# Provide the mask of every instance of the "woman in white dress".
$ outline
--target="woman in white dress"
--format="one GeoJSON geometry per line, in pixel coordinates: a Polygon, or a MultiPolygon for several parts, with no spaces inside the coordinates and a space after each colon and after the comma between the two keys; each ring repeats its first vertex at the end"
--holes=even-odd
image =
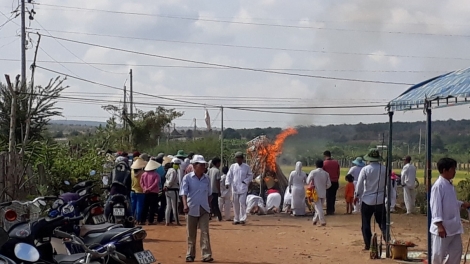
{"type": "Polygon", "coordinates": [[[295,216],[302,216],[306,214],[305,194],[306,174],[302,170],[302,162],[298,161],[295,166],[295,170],[291,172],[289,179],[289,190],[292,195],[292,201],[291,206],[292,214],[295,216]]]}
{"type": "Polygon", "coordinates": [[[291,213],[292,195],[290,192],[289,188],[287,188],[285,192],[284,197],[283,209],[285,213],[289,214],[291,213]]]}
{"type": "MultiPolygon", "coordinates": [[[[355,187],[357,185],[357,181],[359,177],[359,175],[363,167],[366,165],[362,158],[363,157],[358,157],[352,162],[354,166],[350,168],[350,169],[347,174],[351,174],[354,178],[354,180],[353,182],[355,187]]],[[[359,202],[353,205],[354,208],[353,213],[360,213],[361,209],[361,201],[357,201],[359,202]]]]}

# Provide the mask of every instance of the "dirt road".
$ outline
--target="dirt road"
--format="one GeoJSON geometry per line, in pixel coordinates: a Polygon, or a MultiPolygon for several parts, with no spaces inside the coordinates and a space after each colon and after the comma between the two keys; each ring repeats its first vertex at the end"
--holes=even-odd
{"type": "MultiPolygon", "coordinates": [[[[345,209],[344,203],[339,202],[337,215],[327,217],[327,227],[312,226],[311,217],[294,217],[283,214],[266,216],[249,216],[249,220],[246,226],[234,226],[229,222],[222,222],[212,221],[210,227],[210,234],[214,263],[238,264],[285,263],[345,263],[349,264],[376,263],[397,263],[391,260],[370,260],[368,251],[364,252],[362,239],[360,215],[344,215],[345,209]]],[[[186,231],[184,226],[182,227],[157,225],[144,227],[148,232],[145,246],[153,252],[160,264],[183,263],[185,259],[186,245],[186,231]]],[[[394,214],[392,218],[392,238],[410,240],[419,246],[412,250],[426,250],[426,217],[421,215],[410,216],[394,214]]],[[[200,262],[201,258],[198,248],[196,262],[200,262]]]]}

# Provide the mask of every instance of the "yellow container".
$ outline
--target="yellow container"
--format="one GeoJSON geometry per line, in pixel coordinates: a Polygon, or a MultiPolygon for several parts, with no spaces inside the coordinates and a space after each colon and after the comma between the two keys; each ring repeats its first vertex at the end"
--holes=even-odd
{"type": "Polygon", "coordinates": [[[397,260],[407,260],[408,258],[408,246],[404,245],[391,245],[391,258],[397,260]]]}

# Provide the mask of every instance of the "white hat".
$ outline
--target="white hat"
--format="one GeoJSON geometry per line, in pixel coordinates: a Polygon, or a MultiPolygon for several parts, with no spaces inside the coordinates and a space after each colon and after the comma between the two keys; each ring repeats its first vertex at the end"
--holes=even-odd
{"type": "Polygon", "coordinates": [[[152,171],[157,169],[162,166],[161,165],[161,164],[153,160],[150,160],[147,164],[144,170],[147,171],[152,171]]]}
{"type": "Polygon", "coordinates": [[[194,155],[192,161],[191,159],[191,164],[197,164],[195,163],[205,164],[207,163],[202,155],[194,155]]]}
{"type": "Polygon", "coordinates": [[[181,164],[181,160],[177,158],[173,158],[171,161],[171,163],[177,164],[181,164]]]}
{"type": "Polygon", "coordinates": [[[172,158],[168,156],[166,156],[163,158],[163,162],[162,165],[165,165],[172,162],[172,158]]]}

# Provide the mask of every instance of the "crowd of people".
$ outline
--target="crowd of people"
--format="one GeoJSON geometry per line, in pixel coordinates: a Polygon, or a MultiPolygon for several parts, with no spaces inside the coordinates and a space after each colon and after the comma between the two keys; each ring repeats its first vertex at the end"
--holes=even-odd
{"type": "MultiPolygon", "coordinates": [[[[138,224],[154,224],[163,222],[167,225],[176,224],[181,225],[178,216],[184,214],[186,218],[188,248],[186,258],[187,263],[195,260],[195,248],[197,229],[201,230],[201,249],[203,262],[213,262],[209,236],[209,223],[213,216],[219,221],[231,221],[235,225],[245,225],[248,214],[265,214],[280,212],[282,198],[280,189],[270,185],[264,196],[249,189],[254,182],[262,180],[260,175],[254,179],[250,166],[245,163],[243,152],[235,153],[236,162],[229,167],[221,167],[221,160],[217,156],[208,162],[202,156],[192,153],[186,154],[181,150],[175,155],[158,154],[155,158],[146,154],[134,153],[128,171],[122,163],[126,163],[127,153],[120,153],[117,158],[115,168],[112,174],[112,183],[120,182],[111,188],[111,194],[130,190],[131,212],[138,224]],[[230,215],[233,207],[233,219],[230,215]]],[[[385,233],[385,217],[387,198],[386,175],[390,175],[392,183],[390,199],[390,212],[395,211],[397,184],[402,186],[407,214],[414,214],[416,168],[411,162],[411,156],[406,156],[403,160],[405,164],[399,176],[391,171],[387,174],[387,168],[382,164],[383,160],[378,149],[372,149],[363,157],[357,157],[345,177],[347,183],[344,189],[347,214],[361,214],[364,250],[370,250],[372,241],[371,222],[373,216],[381,231],[385,233]]],[[[326,219],[323,208],[326,203],[326,216],[335,215],[337,192],[339,188],[340,166],[329,151],[325,151],[323,160],[316,161],[315,168],[308,175],[302,171],[302,162],[297,162],[288,179],[288,186],[284,194],[284,210],[294,216],[306,216],[306,201],[312,204],[314,215],[312,221],[313,225],[326,226],[326,219]]],[[[448,263],[456,263],[462,252],[461,239],[462,227],[460,221],[459,208],[470,208],[470,203],[457,201],[451,181],[455,175],[456,161],[445,157],[436,164],[441,175],[432,188],[431,201],[432,225],[430,229],[433,239],[433,263],[444,263],[444,258],[449,258],[448,263]]]]}

